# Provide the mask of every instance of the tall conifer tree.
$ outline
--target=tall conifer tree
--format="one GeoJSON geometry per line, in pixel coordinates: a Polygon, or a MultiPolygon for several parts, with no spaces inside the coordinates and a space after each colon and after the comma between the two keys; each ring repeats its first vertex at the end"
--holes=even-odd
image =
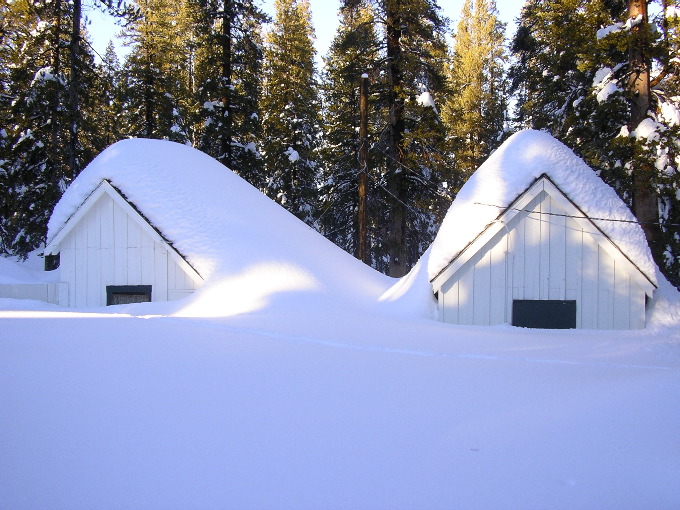
{"type": "Polygon", "coordinates": [[[101,63],[98,68],[98,88],[102,105],[98,117],[99,122],[95,125],[100,147],[107,147],[123,137],[123,129],[121,125],[124,117],[123,106],[123,90],[124,80],[122,75],[121,66],[113,42],[109,41],[101,63]]]}
{"type": "Polygon", "coordinates": [[[262,101],[264,137],[263,152],[266,169],[266,193],[306,222],[313,222],[317,198],[318,150],[320,133],[319,120],[320,103],[314,63],[315,51],[313,42],[315,37],[311,19],[311,12],[308,0],[275,0],[276,14],[272,30],[268,33],[265,51],[265,86],[262,101]]]}
{"type": "Polygon", "coordinates": [[[78,67],[82,77],[75,86],[82,90],[85,74],[92,59],[86,48],[79,47],[78,51],[67,52],[73,20],[72,4],[59,0],[50,2],[18,0],[2,7],[3,25],[3,99],[1,103],[3,125],[0,130],[3,141],[2,168],[0,172],[0,193],[3,197],[0,214],[0,252],[22,256],[37,248],[44,239],[47,221],[55,202],[78,170],[84,157],[82,145],[76,139],[82,115],[81,104],[69,101],[70,87],[74,67],[78,67]],[[75,53],[79,62],[71,61],[75,53]]]}
{"type": "Polygon", "coordinates": [[[197,34],[196,77],[199,100],[199,148],[234,170],[258,188],[263,188],[263,166],[258,147],[262,133],[259,101],[261,93],[263,48],[261,25],[267,19],[252,0],[193,0],[197,19],[195,27],[197,34]]]}
{"type": "MultiPolygon", "coordinates": [[[[82,24],[82,0],[17,0],[0,5],[0,139],[0,193],[4,197],[0,206],[0,253],[24,256],[42,243],[52,207],[67,185],[102,147],[98,118],[103,104],[94,58],[82,24]]],[[[135,14],[135,8],[121,0],[91,0],[90,4],[118,16],[135,14]]]]}
{"type": "Polygon", "coordinates": [[[123,68],[127,78],[125,111],[127,119],[126,126],[127,135],[149,138],[160,138],[186,143],[191,141],[190,118],[192,109],[195,105],[192,93],[192,31],[186,0],[139,0],[140,17],[126,28],[124,35],[128,45],[132,47],[123,68]]]}
{"type": "Polygon", "coordinates": [[[451,93],[444,106],[442,116],[448,128],[451,149],[455,155],[456,169],[464,176],[469,176],[501,142],[504,133],[508,96],[504,67],[506,59],[504,44],[505,38],[504,34],[505,26],[499,21],[495,0],[465,0],[460,19],[455,35],[452,58],[448,68],[451,93]]]}
{"type": "Polygon", "coordinates": [[[380,36],[379,84],[373,87],[379,95],[378,101],[383,115],[372,149],[383,156],[380,175],[375,181],[383,197],[380,221],[382,232],[375,232],[380,241],[373,243],[374,256],[379,260],[378,267],[393,276],[400,276],[406,273],[431,241],[439,220],[437,213],[446,209],[444,204],[448,197],[441,189],[442,178],[450,164],[445,151],[445,130],[435,104],[446,92],[444,67],[447,49],[444,37],[447,20],[441,16],[439,7],[435,0],[343,0],[344,8],[372,5],[380,36]]]}
{"type": "MultiPolygon", "coordinates": [[[[324,161],[322,181],[322,215],[319,227],[324,235],[350,253],[355,253],[357,242],[358,177],[361,170],[358,159],[360,144],[358,127],[360,122],[359,101],[359,84],[362,75],[368,74],[371,84],[368,88],[374,92],[369,97],[369,124],[374,130],[380,123],[380,109],[377,103],[376,86],[380,84],[378,79],[379,59],[379,44],[372,7],[367,5],[340,8],[340,24],[325,60],[322,84],[324,103],[323,117],[324,137],[322,152],[324,161]]],[[[373,239],[377,227],[376,221],[379,217],[376,207],[378,198],[370,180],[368,202],[371,210],[367,216],[373,239]]],[[[369,151],[370,160],[367,171],[371,173],[373,179],[379,178],[377,151],[369,151]]],[[[372,260],[374,266],[378,265],[374,250],[372,260]]],[[[375,133],[371,133],[370,141],[375,141],[375,133]]]]}

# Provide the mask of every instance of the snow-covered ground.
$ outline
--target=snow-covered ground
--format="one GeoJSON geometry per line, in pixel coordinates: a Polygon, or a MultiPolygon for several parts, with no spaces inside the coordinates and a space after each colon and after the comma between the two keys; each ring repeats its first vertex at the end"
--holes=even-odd
{"type": "MultiPolygon", "coordinates": [[[[316,235],[304,233],[274,207],[266,206],[275,219],[233,226],[248,239],[239,259],[223,263],[219,246],[208,246],[194,256],[217,255],[205,263],[214,276],[195,295],[182,301],[70,310],[34,301],[0,300],[0,509],[505,509],[586,508],[609,509],[674,509],[680,504],[680,295],[662,278],[644,331],[555,331],[446,325],[427,318],[428,296],[397,299],[388,290],[395,281],[377,274],[316,235]],[[266,230],[288,228],[301,245],[280,246],[285,233],[266,230]],[[255,264],[249,258],[259,248],[255,264]]],[[[45,277],[0,258],[0,283],[30,282],[45,277]]]]}
{"type": "Polygon", "coordinates": [[[255,509],[586,508],[677,509],[680,493],[680,335],[676,325],[637,332],[541,331],[508,327],[462,327],[362,310],[316,307],[296,311],[274,307],[226,318],[196,318],[125,314],[122,309],[72,313],[31,302],[3,301],[0,321],[0,509],[160,509],[251,508],[255,509]]]}

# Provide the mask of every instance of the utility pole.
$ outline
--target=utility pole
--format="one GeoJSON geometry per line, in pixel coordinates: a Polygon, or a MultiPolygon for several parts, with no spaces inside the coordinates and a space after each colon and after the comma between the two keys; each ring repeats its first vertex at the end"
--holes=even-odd
{"type": "Polygon", "coordinates": [[[368,141],[368,99],[369,79],[367,74],[363,74],[360,83],[360,128],[359,132],[360,142],[358,160],[359,158],[358,195],[358,231],[357,258],[368,264],[367,234],[366,217],[366,191],[367,169],[368,141]]]}

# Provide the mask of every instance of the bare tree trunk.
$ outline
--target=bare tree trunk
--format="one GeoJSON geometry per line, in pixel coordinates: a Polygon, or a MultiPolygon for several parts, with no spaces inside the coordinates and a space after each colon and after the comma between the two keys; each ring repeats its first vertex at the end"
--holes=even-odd
{"type": "Polygon", "coordinates": [[[390,228],[387,241],[387,250],[389,258],[388,275],[396,277],[404,276],[408,269],[405,258],[406,232],[405,178],[402,171],[403,165],[403,137],[405,129],[404,112],[404,99],[402,95],[402,51],[401,47],[402,21],[399,9],[399,1],[385,1],[388,72],[388,99],[390,107],[389,123],[388,172],[388,189],[394,201],[389,220],[390,228]]]}
{"type": "MultiPolygon", "coordinates": [[[[628,87],[632,95],[629,130],[633,132],[646,117],[651,106],[650,93],[650,84],[647,30],[647,0],[628,0],[629,18],[635,18],[642,14],[643,21],[633,27],[629,58],[630,72],[628,87]]],[[[650,247],[654,252],[658,252],[660,241],[660,234],[658,208],[658,198],[652,184],[653,180],[654,167],[651,163],[646,162],[634,168],[633,179],[633,200],[634,212],[644,231],[650,247]]]]}
{"type": "Polygon", "coordinates": [[[68,156],[69,178],[75,177],[79,170],[79,163],[77,158],[79,141],[78,136],[78,131],[80,104],[80,94],[79,94],[81,75],[80,64],[80,26],[82,9],[81,0],[73,0],[72,27],[70,42],[71,77],[69,87],[69,115],[70,119],[69,126],[69,147],[68,156]]]}
{"type": "Polygon", "coordinates": [[[149,42],[144,40],[145,61],[144,78],[144,91],[143,95],[144,113],[144,138],[153,138],[155,133],[154,105],[154,88],[155,84],[154,77],[151,50],[148,46],[149,42]]]}
{"type": "Polygon", "coordinates": [[[233,0],[224,0],[222,19],[222,68],[223,112],[221,142],[222,163],[226,166],[230,168],[233,162],[232,141],[233,136],[232,101],[232,40],[231,33],[232,29],[233,7],[233,0]]]}
{"type": "MultiPolygon", "coordinates": [[[[53,42],[53,47],[54,51],[53,56],[52,71],[55,76],[58,76],[61,70],[60,64],[61,54],[60,56],[61,23],[62,13],[61,0],[56,0],[54,5],[55,13],[55,39],[53,42]]],[[[52,144],[53,151],[59,144],[59,138],[58,125],[60,124],[53,119],[51,126],[52,144]]],[[[51,107],[53,112],[57,112],[59,99],[56,95],[51,98],[52,103],[51,107]]],[[[59,178],[56,179],[58,182],[59,178]]]]}

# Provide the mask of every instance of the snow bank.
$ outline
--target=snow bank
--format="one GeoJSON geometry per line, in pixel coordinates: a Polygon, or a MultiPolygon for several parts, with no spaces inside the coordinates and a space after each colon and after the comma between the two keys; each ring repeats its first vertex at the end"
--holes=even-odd
{"type": "Polygon", "coordinates": [[[55,272],[46,272],[35,267],[35,259],[23,262],[19,262],[12,259],[0,256],[0,284],[7,284],[11,285],[22,284],[29,284],[44,283],[56,281],[57,275],[55,272]]]}
{"type": "Polygon", "coordinates": [[[380,297],[380,301],[386,311],[397,314],[403,317],[437,319],[437,304],[426,268],[428,264],[431,249],[428,249],[421,257],[414,267],[409,273],[399,280],[380,297]]]}
{"type": "Polygon", "coordinates": [[[422,295],[422,289],[408,289],[403,286],[423,285],[431,280],[490,224],[523,192],[542,174],[547,174],[554,183],[591,218],[602,218],[593,221],[653,282],[657,281],[657,270],[643,232],[633,215],[611,187],[606,184],[578,157],[567,147],[547,133],[531,130],[525,130],[512,136],[482,164],[461,189],[450,208],[430,249],[423,257],[422,262],[411,271],[426,271],[427,278],[410,274],[405,282],[401,282],[382,297],[387,300],[403,301],[412,292],[422,295]],[[604,219],[613,219],[625,221],[608,221],[604,219]]]}
{"type": "Polygon", "coordinates": [[[76,179],[56,206],[48,226],[48,240],[52,240],[68,219],[103,179],[109,180],[173,245],[202,276],[206,282],[180,313],[201,315],[228,314],[260,308],[278,295],[285,293],[317,299],[321,296],[361,304],[373,301],[392,281],[359,262],[292,215],[214,159],[194,149],[168,141],[132,139],[119,142],[102,152],[76,179]]]}
{"type": "Polygon", "coordinates": [[[659,286],[656,291],[648,313],[648,321],[647,328],[653,331],[661,331],[669,340],[676,335],[680,324],[680,292],[662,275],[659,276],[659,286]]]}

